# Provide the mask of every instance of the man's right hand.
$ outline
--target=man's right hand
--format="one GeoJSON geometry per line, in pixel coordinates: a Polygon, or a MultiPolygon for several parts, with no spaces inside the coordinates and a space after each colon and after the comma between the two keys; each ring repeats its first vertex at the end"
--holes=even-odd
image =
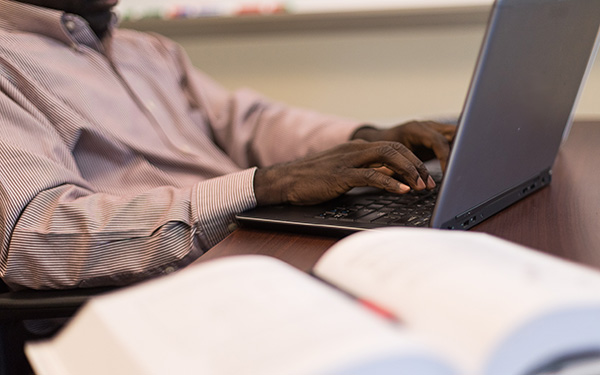
{"type": "Polygon", "coordinates": [[[411,188],[416,190],[431,189],[435,187],[435,183],[421,161],[402,144],[395,142],[370,142],[355,140],[316,154],[291,162],[258,169],[255,175],[254,186],[257,205],[268,205],[286,203],[301,205],[317,204],[337,197],[355,187],[369,186],[400,194],[409,192],[411,188]],[[404,183],[394,178],[393,174],[401,176],[404,183]]]}

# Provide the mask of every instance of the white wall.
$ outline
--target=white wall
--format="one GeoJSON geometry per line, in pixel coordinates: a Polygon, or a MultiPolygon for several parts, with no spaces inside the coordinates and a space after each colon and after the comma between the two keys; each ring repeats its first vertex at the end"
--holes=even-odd
{"type": "MultiPolygon", "coordinates": [[[[484,25],[468,26],[431,26],[372,31],[313,34],[203,37],[184,37],[177,39],[190,54],[194,64],[204,70],[230,89],[245,86],[253,88],[273,98],[291,104],[377,123],[389,123],[416,116],[431,117],[457,114],[461,110],[484,31],[484,25]]],[[[579,117],[600,117],[600,62],[596,62],[577,111],[579,117]]]]}
{"type": "Polygon", "coordinates": [[[385,9],[434,8],[445,7],[455,7],[481,5],[490,5],[494,0],[254,0],[250,1],[246,0],[121,0],[116,9],[122,14],[137,17],[152,15],[166,16],[170,10],[177,8],[186,8],[191,11],[206,11],[223,15],[234,14],[250,4],[254,7],[265,11],[283,6],[288,12],[297,13],[331,12],[385,9]]]}

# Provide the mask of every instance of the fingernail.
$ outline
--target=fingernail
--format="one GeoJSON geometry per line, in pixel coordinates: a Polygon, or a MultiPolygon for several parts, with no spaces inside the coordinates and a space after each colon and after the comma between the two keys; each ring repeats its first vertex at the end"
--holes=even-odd
{"type": "Polygon", "coordinates": [[[399,184],[399,189],[400,193],[406,193],[410,191],[410,187],[404,184],[400,183],[399,184]]]}
{"type": "Polygon", "coordinates": [[[431,189],[435,188],[436,184],[432,177],[430,176],[429,175],[427,185],[428,189],[431,189]]]}
{"type": "Polygon", "coordinates": [[[416,187],[418,190],[422,190],[426,188],[426,186],[422,178],[420,176],[417,181],[417,183],[416,187]]]}

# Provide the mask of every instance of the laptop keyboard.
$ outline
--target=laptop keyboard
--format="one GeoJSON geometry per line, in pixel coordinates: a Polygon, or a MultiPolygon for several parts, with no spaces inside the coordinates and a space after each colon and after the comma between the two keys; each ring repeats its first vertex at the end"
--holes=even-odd
{"type": "Polygon", "coordinates": [[[410,191],[409,193],[400,195],[384,193],[342,197],[335,201],[335,205],[315,217],[326,221],[371,223],[385,225],[405,225],[421,227],[428,226],[433,210],[439,188],[439,183],[434,190],[410,191]]]}

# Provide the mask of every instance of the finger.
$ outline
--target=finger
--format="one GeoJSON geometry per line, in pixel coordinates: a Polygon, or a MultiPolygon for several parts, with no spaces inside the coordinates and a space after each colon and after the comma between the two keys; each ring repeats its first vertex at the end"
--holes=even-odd
{"type": "Polygon", "coordinates": [[[403,145],[397,142],[379,141],[381,142],[353,142],[347,143],[341,146],[344,153],[344,159],[347,166],[352,168],[368,166],[373,167],[386,167],[388,171],[383,170],[385,174],[391,175],[395,173],[401,175],[412,188],[416,190],[431,189],[435,187],[435,183],[421,160],[417,157],[407,148],[403,145]]]}
{"type": "Polygon", "coordinates": [[[422,129],[426,132],[422,136],[420,143],[431,150],[439,161],[443,171],[445,171],[450,151],[449,139],[435,129],[440,130],[452,125],[447,125],[431,122],[429,126],[422,129]]]}
{"type": "MultiPolygon", "coordinates": [[[[392,170],[385,166],[380,166],[378,167],[372,166],[369,167],[372,168],[376,171],[384,174],[391,177],[395,175],[396,173],[392,170]]],[[[427,189],[431,189],[435,188],[436,184],[432,177],[428,176],[426,181],[425,179],[425,184],[427,189]]]]}
{"type": "Polygon", "coordinates": [[[356,152],[348,155],[347,162],[353,164],[354,167],[366,166],[376,164],[380,164],[388,168],[394,172],[402,176],[411,187],[416,190],[422,190],[427,187],[424,181],[429,181],[429,176],[428,171],[421,161],[409,150],[404,146],[399,143],[393,142],[376,142],[371,144],[371,147],[360,152],[356,152]]]}
{"type": "Polygon", "coordinates": [[[439,134],[438,136],[431,139],[431,143],[430,147],[433,151],[440,163],[443,172],[444,170],[445,172],[450,152],[450,146],[448,140],[439,134]]]}
{"type": "Polygon", "coordinates": [[[392,176],[396,173],[394,171],[385,166],[379,166],[377,167],[371,166],[374,170],[380,173],[384,174],[388,176],[392,176]]]}
{"type": "Polygon", "coordinates": [[[446,140],[450,142],[454,139],[456,132],[456,126],[454,125],[440,123],[434,122],[427,122],[428,126],[440,134],[443,135],[446,140]]]}
{"type": "Polygon", "coordinates": [[[354,187],[362,187],[366,186],[378,188],[393,193],[400,194],[404,194],[410,191],[410,187],[393,178],[374,169],[368,168],[362,168],[360,169],[355,169],[349,174],[348,179],[349,183],[354,187]]]}
{"type": "MultiPolygon", "coordinates": [[[[453,141],[456,131],[456,126],[432,121],[426,121],[422,122],[410,122],[402,125],[396,129],[401,130],[410,135],[405,138],[405,145],[409,147],[413,146],[417,149],[421,146],[425,147],[432,151],[435,156],[439,159],[444,171],[446,167],[449,153],[449,143],[453,141]]],[[[419,171],[420,176],[427,184],[427,188],[431,189],[435,187],[435,183],[429,176],[424,166],[419,171]]],[[[419,165],[417,162],[415,165],[419,165]]]]}
{"type": "Polygon", "coordinates": [[[426,188],[433,189],[436,185],[435,183],[429,174],[429,172],[423,162],[411,151],[402,144],[395,143],[391,146],[393,147],[413,164],[420,178],[420,182],[418,179],[416,182],[417,186],[412,186],[417,190],[421,190],[426,188]]]}

